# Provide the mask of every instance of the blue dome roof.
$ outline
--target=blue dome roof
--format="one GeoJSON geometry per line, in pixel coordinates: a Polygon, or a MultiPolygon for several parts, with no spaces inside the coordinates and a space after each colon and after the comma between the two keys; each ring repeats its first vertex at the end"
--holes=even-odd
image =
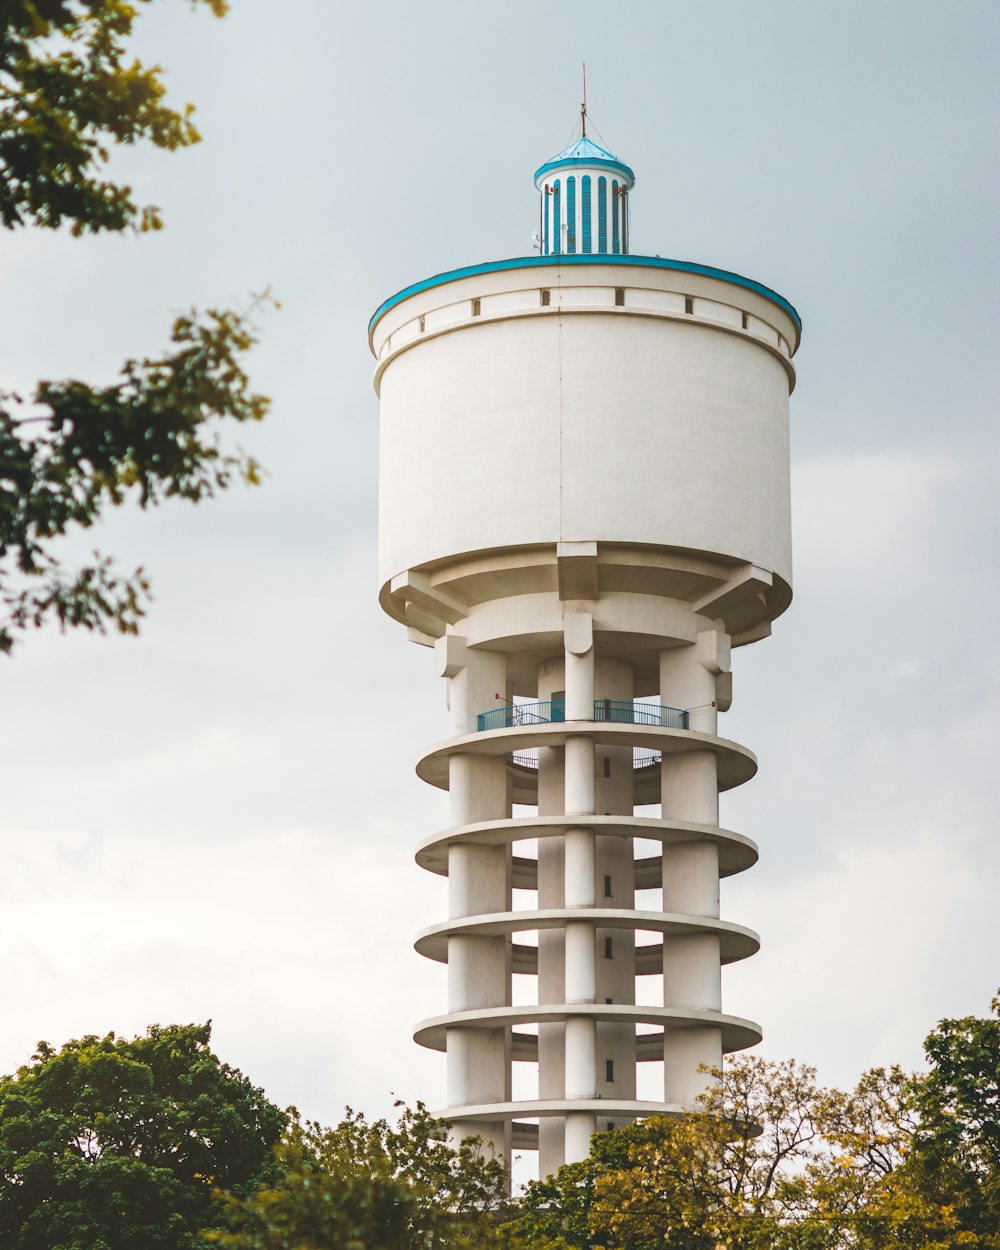
{"type": "Polygon", "coordinates": [[[542,165],[534,174],[536,185],[539,178],[554,169],[566,166],[583,165],[613,168],[618,171],[627,179],[629,187],[635,184],[635,176],[630,167],[585,135],[555,155],[542,165]]]}

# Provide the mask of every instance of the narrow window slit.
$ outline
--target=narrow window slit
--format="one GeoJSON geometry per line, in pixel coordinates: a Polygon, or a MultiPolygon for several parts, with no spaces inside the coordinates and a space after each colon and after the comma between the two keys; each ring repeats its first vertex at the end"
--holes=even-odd
{"type": "Polygon", "coordinates": [[[685,314],[693,314],[694,310],[693,303],[693,298],[689,296],[685,298],[685,314]]]}
{"type": "Polygon", "coordinates": [[[615,305],[619,307],[625,307],[625,288],[615,288],[615,305]]]}
{"type": "Polygon", "coordinates": [[[550,306],[551,300],[551,293],[549,289],[540,289],[540,304],[542,307],[546,307],[550,306]]]}
{"type": "Polygon", "coordinates": [[[472,301],[472,316],[479,316],[481,312],[481,302],[480,298],[474,298],[472,301]]]}

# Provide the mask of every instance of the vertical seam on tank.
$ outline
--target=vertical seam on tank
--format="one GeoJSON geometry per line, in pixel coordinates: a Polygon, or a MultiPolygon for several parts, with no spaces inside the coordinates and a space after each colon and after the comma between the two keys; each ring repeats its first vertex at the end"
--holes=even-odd
{"type": "Polygon", "coordinates": [[[556,286],[558,294],[557,319],[557,358],[558,380],[558,511],[557,533],[559,542],[563,540],[563,381],[562,358],[562,318],[561,295],[561,265],[557,262],[556,286]]]}

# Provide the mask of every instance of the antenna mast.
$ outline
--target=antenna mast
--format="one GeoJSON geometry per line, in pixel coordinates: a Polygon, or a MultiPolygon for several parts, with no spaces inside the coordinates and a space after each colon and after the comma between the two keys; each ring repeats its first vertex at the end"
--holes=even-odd
{"type": "Polygon", "coordinates": [[[586,66],[584,61],[582,68],[583,98],[581,108],[582,138],[586,138],[586,120],[587,114],[586,91],[586,66]]]}

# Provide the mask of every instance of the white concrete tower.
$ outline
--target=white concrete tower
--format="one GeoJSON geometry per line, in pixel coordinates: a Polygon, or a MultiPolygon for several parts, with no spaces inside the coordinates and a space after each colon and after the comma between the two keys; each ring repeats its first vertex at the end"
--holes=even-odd
{"type": "Polygon", "coordinates": [[[719,879],[754,865],[756,845],[719,824],[718,793],[747,781],[757,769],[752,752],[718,734],[717,716],[731,704],[730,650],[765,637],[791,599],[788,407],[801,322],[789,302],[757,282],[703,265],[628,254],[627,202],[634,174],[610,153],[583,138],[538,169],[540,255],[475,265],[420,281],[382,303],[369,325],[381,415],[380,602],[417,643],[434,648],[450,706],[450,737],[420,758],[417,775],[449,793],[450,825],[421,843],[417,863],[449,879],[450,917],[419,935],[417,951],[448,966],[448,1008],[417,1026],[418,1043],[447,1053],[447,1118],[458,1136],[479,1134],[499,1151],[538,1146],[542,1174],[586,1154],[592,1133],[645,1115],[688,1108],[707,1080],[698,1067],[760,1040],[759,1027],[722,1011],[720,966],[755,953],[758,937],[719,913],[719,879]],[[637,1099],[636,1064],[662,1065],[662,1099],[637,1099]],[[536,1065],[539,1086],[524,1097],[512,1094],[512,1065],[536,1065]],[[662,1004],[636,1005],[637,977],[662,982],[662,1004]]]}

